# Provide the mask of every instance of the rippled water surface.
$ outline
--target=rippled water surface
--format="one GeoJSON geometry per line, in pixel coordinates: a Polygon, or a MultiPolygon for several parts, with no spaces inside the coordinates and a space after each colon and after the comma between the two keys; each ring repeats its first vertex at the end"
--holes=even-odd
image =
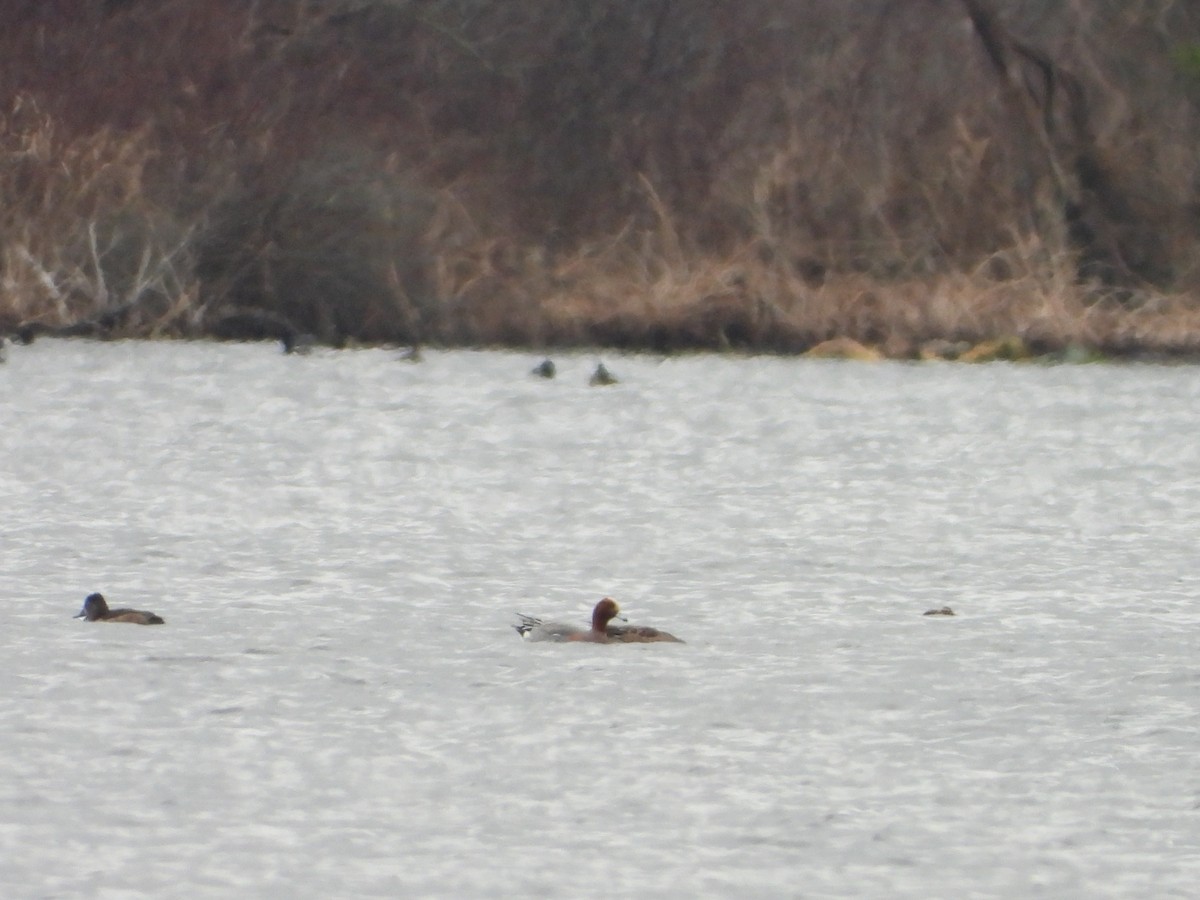
{"type": "Polygon", "coordinates": [[[0,897],[1194,897],[1200,875],[1200,606],[1200,375],[1186,367],[863,364],[764,358],[608,358],[621,385],[588,388],[594,356],[559,356],[556,381],[530,378],[533,355],[431,351],[418,365],[377,350],[284,357],[265,345],[46,342],[12,349],[0,373],[0,553],[6,598],[0,673],[0,897]],[[515,610],[583,623],[602,595],[617,597],[632,622],[666,627],[688,643],[630,646],[524,644],[510,626],[515,610]],[[91,590],[166,618],[161,628],[71,620],[91,590]],[[921,616],[948,604],[957,618],[921,616]]]}

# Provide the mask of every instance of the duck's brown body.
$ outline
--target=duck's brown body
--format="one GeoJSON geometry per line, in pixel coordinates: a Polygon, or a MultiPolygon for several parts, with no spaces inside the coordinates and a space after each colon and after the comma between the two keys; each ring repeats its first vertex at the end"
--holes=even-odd
{"type": "Polygon", "coordinates": [[[83,618],[87,621],[123,622],[146,625],[159,624],[165,624],[164,619],[153,613],[130,609],[109,609],[105,599],[100,593],[92,593],[86,598],[82,609],[74,618],[83,618]]]}
{"type": "Polygon", "coordinates": [[[609,642],[643,643],[650,642],[673,642],[684,643],[682,640],[666,632],[648,626],[613,626],[609,625],[606,630],[607,637],[609,642]]]}

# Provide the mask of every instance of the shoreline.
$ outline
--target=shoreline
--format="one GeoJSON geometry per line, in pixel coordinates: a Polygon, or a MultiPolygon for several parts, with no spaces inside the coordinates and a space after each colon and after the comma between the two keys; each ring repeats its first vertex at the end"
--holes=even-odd
{"type": "Polygon", "coordinates": [[[801,351],[743,347],[677,347],[670,349],[646,346],[581,343],[534,344],[522,343],[447,343],[435,342],[408,344],[391,341],[365,342],[351,339],[339,344],[321,343],[304,334],[295,344],[270,337],[231,337],[208,334],[85,334],[70,326],[59,333],[48,329],[28,338],[17,334],[0,334],[0,363],[7,361],[3,351],[20,352],[20,348],[45,341],[172,343],[260,344],[284,355],[306,355],[316,350],[336,351],[387,350],[399,352],[404,361],[420,363],[424,352],[511,352],[543,357],[611,354],[621,356],[748,358],[761,357],[879,363],[935,364],[946,363],[977,365],[995,362],[1036,365],[1110,365],[1185,366],[1200,365],[1200,351],[1136,348],[1106,353],[1074,343],[1060,349],[1036,351],[1017,337],[984,340],[973,344],[965,342],[924,348],[918,355],[895,356],[886,354],[881,347],[864,344],[852,338],[834,337],[801,351]]]}
{"type": "Polygon", "coordinates": [[[467,266],[467,253],[431,257],[429,268],[439,274],[416,299],[399,289],[367,301],[353,295],[352,283],[293,282],[295,291],[253,306],[222,295],[197,302],[212,291],[193,275],[173,297],[150,291],[102,309],[89,297],[55,303],[13,291],[0,300],[0,334],[21,345],[45,338],[140,339],[194,339],[279,342],[287,352],[313,347],[390,346],[497,348],[535,352],[586,350],[658,353],[737,353],[870,360],[939,360],[968,362],[1043,360],[1079,363],[1102,361],[1200,362],[1200,307],[1191,295],[1150,291],[1117,293],[1072,282],[1065,272],[1000,281],[959,273],[893,282],[865,276],[833,276],[814,284],[777,268],[690,257],[672,263],[652,253],[615,264],[581,255],[515,267],[502,274],[479,265],[467,266]]]}

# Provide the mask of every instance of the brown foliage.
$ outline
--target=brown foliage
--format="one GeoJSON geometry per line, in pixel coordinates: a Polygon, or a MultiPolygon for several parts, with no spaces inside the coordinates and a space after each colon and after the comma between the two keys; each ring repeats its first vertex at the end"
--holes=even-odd
{"type": "Polygon", "coordinates": [[[529,0],[504,4],[470,0],[214,0],[6,0],[0,43],[0,265],[2,322],[81,323],[108,334],[235,334],[247,311],[263,311],[254,328],[312,333],[322,340],[423,341],[799,351],[838,335],[914,356],[925,343],[1019,335],[1032,345],[1192,350],[1200,243],[1199,81],[1178,51],[1200,45],[1200,13],[1172,1],[997,4],[983,0],[751,0],[734,8],[714,0],[529,0]]]}

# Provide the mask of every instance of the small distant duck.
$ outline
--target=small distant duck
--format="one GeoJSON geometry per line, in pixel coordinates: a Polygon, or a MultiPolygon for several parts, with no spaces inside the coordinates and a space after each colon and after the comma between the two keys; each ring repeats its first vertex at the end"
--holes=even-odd
{"type": "Polygon", "coordinates": [[[561,623],[547,622],[542,619],[519,614],[520,624],[513,626],[521,637],[530,641],[611,643],[684,642],[669,633],[645,626],[616,626],[608,624],[615,618],[625,621],[616,602],[606,596],[597,603],[593,610],[591,628],[587,629],[561,623]]]}
{"type": "Polygon", "coordinates": [[[556,374],[556,368],[555,363],[548,358],[543,360],[540,364],[532,369],[530,374],[539,377],[546,379],[553,379],[556,374]]]}
{"type": "Polygon", "coordinates": [[[308,355],[314,350],[318,343],[316,336],[311,334],[295,332],[288,330],[280,338],[280,344],[284,354],[293,355],[308,355]]]}
{"type": "Polygon", "coordinates": [[[930,609],[923,613],[924,616],[955,616],[956,614],[950,607],[946,606],[938,609],[930,609]]]}
{"type": "Polygon", "coordinates": [[[82,609],[74,618],[83,618],[90,622],[95,621],[126,622],[145,625],[164,624],[164,619],[153,613],[129,609],[120,609],[110,610],[104,597],[99,593],[92,593],[86,597],[82,609]]]}
{"type": "Polygon", "coordinates": [[[594,386],[604,386],[617,384],[618,380],[615,376],[611,374],[604,364],[600,362],[589,380],[589,385],[594,386]]]}
{"type": "Polygon", "coordinates": [[[414,363],[418,363],[423,361],[422,351],[420,345],[415,343],[407,348],[401,348],[397,357],[399,361],[414,363]]]}

